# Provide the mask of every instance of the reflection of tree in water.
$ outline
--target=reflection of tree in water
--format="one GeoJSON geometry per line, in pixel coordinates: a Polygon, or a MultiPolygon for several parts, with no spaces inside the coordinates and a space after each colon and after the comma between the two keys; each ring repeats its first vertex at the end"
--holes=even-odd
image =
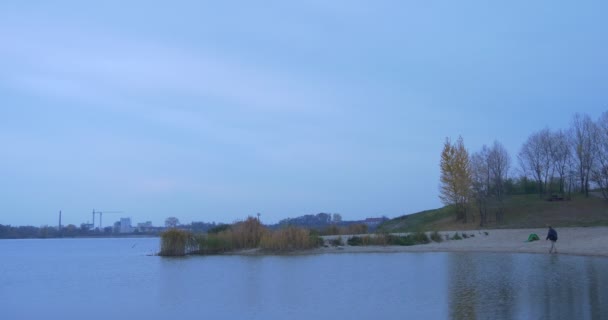
{"type": "Polygon", "coordinates": [[[454,319],[600,319],[608,314],[608,259],[583,257],[518,254],[490,254],[456,253],[449,256],[448,288],[450,316],[454,319]]]}
{"type": "Polygon", "coordinates": [[[600,319],[606,316],[606,300],[601,300],[602,295],[606,299],[607,289],[604,282],[599,279],[606,280],[606,259],[598,260],[597,258],[557,256],[541,256],[545,259],[538,259],[536,279],[541,279],[534,282],[536,288],[534,297],[537,303],[543,307],[543,311],[535,315],[555,319],[600,319]],[[603,268],[599,268],[597,264],[603,261],[603,268]],[[604,313],[600,313],[603,309],[604,313]]]}
{"type": "Polygon", "coordinates": [[[514,295],[511,275],[513,274],[511,260],[501,256],[498,260],[496,254],[481,254],[459,253],[450,255],[449,264],[449,279],[448,289],[451,319],[509,319],[513,318],[514,295]]]}
{"type": "Polygon", "coordinates": [[[589,293],[591,308],[591,319],[600,319],[603,317],[608,317],[608,291],[606,288],[608,285],[608,262],[606,261],[601,265],[588,260],[586,267],[589,278],[589,293]]]}

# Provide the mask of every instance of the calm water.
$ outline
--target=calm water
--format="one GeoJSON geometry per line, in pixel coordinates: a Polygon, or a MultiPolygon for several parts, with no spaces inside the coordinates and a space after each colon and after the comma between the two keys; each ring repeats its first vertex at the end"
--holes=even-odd
{"type": "Polygon", "coordinates": [[[145,255],[158,250],[158,239],[58,239],[54,240],[0,240],[0,319],[34,319],[46,317],[54,319],[168,319],[205,318],[238,319],[390,319],[401,318],[444,319],[608,319],[608,259],[559,255],[464,253],[339,254],[333,255],[244,257],[234,256],[193,257],[173,259],[145,255]]]}

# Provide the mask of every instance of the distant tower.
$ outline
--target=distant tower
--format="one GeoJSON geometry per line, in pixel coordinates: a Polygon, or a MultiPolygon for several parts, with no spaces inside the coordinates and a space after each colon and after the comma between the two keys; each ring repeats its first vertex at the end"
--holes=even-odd
{"type": "Polygon", "coordinates": [[[62,212],[60,209],[59,214],[59,222],[58,229],[60,233],[62,229],[62,220],[61,222],[62,216],[62,212]]]}

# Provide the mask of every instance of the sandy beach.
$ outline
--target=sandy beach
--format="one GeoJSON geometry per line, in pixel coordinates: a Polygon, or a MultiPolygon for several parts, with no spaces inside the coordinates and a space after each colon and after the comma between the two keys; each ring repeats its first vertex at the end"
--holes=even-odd
{"type": "MultiPolygon", "coordinates": [[[[444,241],[439,243],[433,242],[428,244],[409,246],[358,246],[326,247],[317,249],[312,253],[362,253],[385,252],[499,252],[522,253],[534,253],[549,254],[550,241],[545,240],[548,230],[544,228],[537,228],[533,229],[502,229],[455,231],[444,231],[439,233],[443,236],[447,234],[453,236],[455,232],[475,235],[466,239],[444,241]],[[539,235],[540,241],[527,242],[528,236],[532,233],[539,235]]],[[[572,228],[556,228],[559,237],[556,246],[559,254],[601,256],[608,256],[608,227],[576,227],[572,228]]],[[[343,242],[350,236],[342,236],[343,242]]]]}

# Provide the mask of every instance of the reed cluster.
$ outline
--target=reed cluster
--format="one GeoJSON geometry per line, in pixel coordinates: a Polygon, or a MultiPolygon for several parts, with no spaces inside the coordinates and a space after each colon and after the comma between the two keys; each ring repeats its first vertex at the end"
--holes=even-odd
{"type": "Polygon", "coordinates": [[[315,248],[321,245],[323,241],[321,238],[313,234],[308,230],[291,226],[285,228],[264,234],[260,243],[260,248],[265,250],[276,251],[281,251],[302,250],[315,248]]]}
{"type": "Polygon", "coordinates": [[[194,237],[190,232],[182,230],[176,229],[171,229],[166,231],[161,234],[161,250],[159,255],[164,256],[183,256],[192,251],[196,250],[197,244],[194,237]]]}
{"type": "MultiPolygon", "coordinates": [[[[188,241],[183,242],[175,241],[171,242],[169,247],[169,242],[167,239],[167,247],[173,248],[179,254],[162,254],[165,255],[181,255],[189,253],[204,254],[219,254],[237,250],[251,249],[258,248],[270,251],[280,251],[301,250],[314,248],[322,245],[323,241],[317,234],[306,229],[298,228],[291,226],[280,230],[272,231],[261,224],[258,219],[249,216],[246,220],[237,222],[231,225],[223,225],[205,234],[190,236],[191,241],[194,245],[190,245],[188,241]],[[179,250],[180,245],[188,249],[179,250]]],[[[163,249],[165,246],[165,240],[163,240],[163,249]]],[[[172,239],[167,235],[168,239],[172,239]]]]}

